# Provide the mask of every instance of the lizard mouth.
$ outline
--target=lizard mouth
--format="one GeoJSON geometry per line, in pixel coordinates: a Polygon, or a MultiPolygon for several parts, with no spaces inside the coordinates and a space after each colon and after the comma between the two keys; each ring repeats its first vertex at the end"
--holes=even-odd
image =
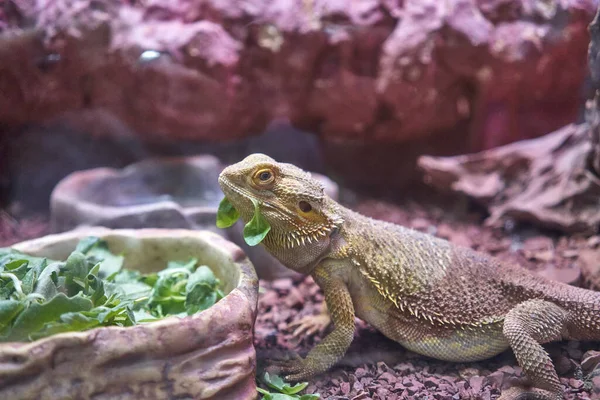
{"type": "MultiPolygon", "coordinates": [[[[241,199],[251,202],[253,200],[259,201],[263,207],[273,210],[278,213],[283,214],[292,219],[299,217],[289,210],[270,201],[259,198],[251,192],[237,185],[225,176],[221,175],[218,179],[219,184],[226,197],[232,202],[234,206],[238,206],[241,199]]],[[[253,206],[251,203],[247,205],[253,211],[253,206]]]]}
{"type": "Polygon", "coordinates": [[[233,183],[227,178],[221,175],[218,179],[218,182],[221,188],[225,195],[229,200],[234,202],[234,207],[240,201],[238,200],[244,199],[249,200],[255,198],[251,194],[241,188],[233,183]]]}
{"type": "MultiPolygon", "coordinates": [[[[239,205],[238,202],[243,199],[251,202],[253,200],[260,201],[264,207],[265,206],[278,210],[279,209],[269,202],[262,200],[258,199],[253,193],[233,183],[226,177],[220,176],[218,180],[222,190],[227,198],[234,203],[234,206],[239,205]]],[[[251,203],[248,207],[253,207],[251,203]]]]}

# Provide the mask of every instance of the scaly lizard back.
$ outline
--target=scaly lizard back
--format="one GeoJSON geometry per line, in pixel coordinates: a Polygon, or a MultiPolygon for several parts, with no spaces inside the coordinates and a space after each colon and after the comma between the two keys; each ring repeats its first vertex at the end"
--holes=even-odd
{"type": "Polygon", "coordinates": [[[460,327],[471,329],[503,321],[506,314],[517,304],[526,300],[537,298],[556,302],[567,308],[583,312],[594,312],[600,308],[600,293],[575,288],[569,285],[548,281],[521,268],[504,263],[485,254],[461,247],[424,233],[393,224],[369,218],[344,208],[344,219],[348,221],[342,233],[348,243],[348,255],[358,270],[372,283],[379,293],[403,312],[407,311],[416,318],[427,320],[436,325],[460,327]]]}

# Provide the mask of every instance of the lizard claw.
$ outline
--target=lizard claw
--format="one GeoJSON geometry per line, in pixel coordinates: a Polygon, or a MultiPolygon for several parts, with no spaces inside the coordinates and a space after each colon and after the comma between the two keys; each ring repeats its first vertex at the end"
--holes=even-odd
{"type": "Polygon", "coordinates": [[[298,372],[286,375],[284,378],[286,381],[293,382],[297,382],[307,380],[313,376],[314,374],[307,370],[300,370],[298,372]]]}
{"type": "Polygon", "coordinates": [[[294,355],[292,359],[284,360],[270,360],[270,366],[265,369],[271,374],[283,375],[283,379],[290,382],[295,382],[309,378],[314,375],[309,368],[306,368],[306,363],[304,359],[298,355],[294,355]]]}
{"type": "Polygon", "coordinates": [[[294,329],[292,336],[295,340],[296,339],[301,336],[311,336],[317,333],[321,333],[330,325],[331,321],[331,317],[326,313],[323,314],[306,316],[297,321],[293,322],[288,325],[289,328],[294,329]]]}

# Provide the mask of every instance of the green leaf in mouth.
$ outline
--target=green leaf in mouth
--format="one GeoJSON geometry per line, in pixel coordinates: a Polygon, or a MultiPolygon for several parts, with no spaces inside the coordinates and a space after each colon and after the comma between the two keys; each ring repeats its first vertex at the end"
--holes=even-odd
{"type": "Polygon", "coordinates": [[[218,228],[227,228],[235,224],[235,222],[239,219],[240,215],[238,211],[234,208],[230,201],[226,197],[220,202],[217,213],[216,224],[218,228]]]}
{"type": "Polygon", "coordinates": [[[267,220],[264,218],[260,212],[260,208],[259,204],[255,199],[251,199],[254,205],[254,213],[253,217],[245,226],[243,231],[243,235],[246,242],[249,246],[255,246],[259,244],[265,237],[268,233],[270,231],[271,227],[267,220]]]}

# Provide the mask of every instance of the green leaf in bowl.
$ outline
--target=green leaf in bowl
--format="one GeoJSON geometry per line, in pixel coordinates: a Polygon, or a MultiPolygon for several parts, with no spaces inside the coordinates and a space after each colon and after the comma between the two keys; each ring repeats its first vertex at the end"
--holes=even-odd
{"type": "Polygon", "coordinates": [[[214,275],[212,271],[206,266],[199,266],[196,271],[189,276],[186,286],[186,296],[185,305],[188,315],[191,315],[199,311],[205,310],[215,304],[220,297],[217,286],[219,282],[214,275]]]}
{"type": "Polygon", "coordinates": [[[4,341],[21,340],[42,329],[46,323],[56,321],[62,314],[70,312],[86,311],[91,309],[93,305],[91,301],[80,294],[72,297],[68,297],[63,293],[59,293],[52,299],[42,304],[32,303],[18,315],[14,322],[12,329],[7,336],[1,338],[0,340],[4,341]]]}

